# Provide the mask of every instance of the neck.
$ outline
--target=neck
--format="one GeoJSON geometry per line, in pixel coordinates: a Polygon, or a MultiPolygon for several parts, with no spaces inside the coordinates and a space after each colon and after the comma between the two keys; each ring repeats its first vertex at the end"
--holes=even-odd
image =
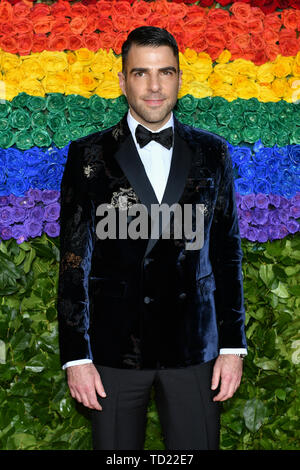
{"type": "Polygon", "coordinates": [[[169,113],[162,121],[156,122],[149,122],[144,120],[139,116],[130,108],[130,112],[134,119],[142,125],[155,132],[156,131],[162,127],[168,122],[171,117],[172,112],[169,113]]]}

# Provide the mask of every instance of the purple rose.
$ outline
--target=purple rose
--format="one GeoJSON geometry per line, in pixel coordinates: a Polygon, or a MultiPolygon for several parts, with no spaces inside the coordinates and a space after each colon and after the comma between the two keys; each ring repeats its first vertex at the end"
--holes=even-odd
{"type": "Polygon", "coordinates": [[[249,226],[247,232],[247,236],[246,238],[251,241],[256,241],[257,239],[257,229],[254,227],[249,226]]]}
{"type": "Polygon", "coordinates": [[[278,238],[280,238],[281,239],[286,237],[289,233],[289,232],[287,228],[284,224],[280,224],[278,228],[279,228],[278,238]]]}
{"type": "Polygon", "coordinates": [[[268,221],[268,210],[263,209],[255,208],[253,212],[253,223],[260,225],[263,225],[267,223],[268,221]]]}
{"type": "Polygon", "coordinates": [[[298,192],[294,197],[293,195],[292,201],[293,205],[298,206],[296,207],[300,207],[300,192],[298,192]]]}
{"type": "Polygon", "coordinates": [[[268,195],[261,193],[259,193],[255,195],[255,203],[256,207],[262,209],[266,209],[268,208],[269,200],[268,195]]]}
{"type": "Polygon", "coordinates": [[[42,223],[40,222],[30,220],[26,220],[24,224],[29,237],[35,238],[33,237],[41,236],[42,232],[42,223]]]}
{"type": "Polygon", "coordinates": [[[295,205],[291,205],[290,208],[290,213],[289,211],[290,217],[292,217],[296,219],[300,217],[300,207],[295,205]]]}
{"type": "Polygon", "coordinates": [[[58,203],[52,203],[54,204],[50,204],[45,207],[45,212],[44,216],[45,220],[49,221],[49,222],[57,220],[60,214],[60,204],[58,203]]]}
{"type": "Polygon", "coordinates": [[[43,207],[41,206],[36,206],[30,210],[30,212],[29,219],[33,221],[40,222],[42,222],[44,218],[44,213],[45,211],[43,207]]]}
{"type": "Polygon", "coordinates": [[[13,221],[16,222],[20,222],[24,221],[27,215],[27,212],[23,207],[13,206],[12,211],[13,221]]]}
{"type": "Polygon", "coordinates": [[[11,238],[12,236],[12,230],[10,226],[6,227],[4,227],[1,229],[0,236],[3,240],[7,240],[11,238]]]}
{"type": "Polygon", "coordinates": [[[28,197],[29,196],[25,196],[23,197],[17,197],[16,201],[16,205],[20,207],[30,208],[35,206],[34,198],[32,196],[28,197]]]}
{"type": "Polygon", "coordinates": [[[262,228],[258,228],[257,231],[257,241],[261,243],[267,242],[268,240],[268,235],[266,229],[262,228]]]}
{"type": "Polygon", "coordinates": [[[42,191],[39,189],[35,188],[30,188],[26,193],[25,195],[34,199],[35,201],[40,202],[42,197],[42,191]]]}
{"type": "Polygon", "coordinates": [[[16,224],[11,227],[12,229],[12,237],[16,240],[18,244],[22,243],[22,242],[27,240],[27,232],[25,226],[22,224],[16,224]]]}
{"type": "Polygon", "coordinates": [[[44,203],[45,204],[50,204],[55,202],[58,201],[58,200],[60,196],[60,192],[55,190],[45,190],[42,192],[41,199],[44,203]]]}
{"type": "Polygon", "coordinates": [[[299,223],[295,220],[289,220],[286,224],[287,228],[290,233],[295,233],[299,231],[300,230],[300,226],[299,223]]]}
{"type": "Polygon", "coordinates": [[[9,204],[9,200],[8,196],[0,196],[0,206],[5,206],[9,204]]]}
{"type": "Polygon", "coordinates": [[[9,206],[5,206],[1,208],[0,209],[0,223],[2,223],[6,226],[12,223],[13,221],[13,215],[12,208],[9,206]]]}
{"type": "Polygon", "coordinates": [[[44,227],[44,231],[51,237],[55,237],[59,236],[60,230],[60,225],[56,222],[47,222],[44,227]]]}
{"type": "Polygon", "coordinates": [[[280,206],[280,195],[271,193],[269,195],[269,204],[270,204],[277,208],[280,206]]]}
{"type": "Polygon", "coordinates": [[[251,194],[244,195],[241,204],[241,209],[249,209],[255,206],[255,194],[251,193],[251,194]]]}

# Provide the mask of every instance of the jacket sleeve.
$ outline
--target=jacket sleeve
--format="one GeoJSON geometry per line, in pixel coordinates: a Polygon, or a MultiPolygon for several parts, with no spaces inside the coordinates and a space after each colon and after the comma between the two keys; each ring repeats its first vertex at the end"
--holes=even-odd
{"type": "Polygon", "coordinates": [[[242,264],[243,252],[242,252],[238,218],[236,203],[233,171],[231,159],[226,141],[221,139],[220,158],[221,163],[220,174],[220,179],[217,199],[211,228],[210,253],[216,283],[215,298],[217,319],[219,331],[219,348],[247,348],[245,332],[245,317],[242,264]]]}
{"type": "Polygon", "coordinates": [[[61,364],[78,359],[92,359],[88,330],[89,326],[89,306],[88,283],[94,239],[94,233],[93,204],[87,194],[83,171],[83,166],[80,159],[80,148],[76,142],[72,142],[69,147],[67,160],[61,183],[60,206],[60,258],[58,282],[58,296],[57,301],[58,323],[60,355],[61,364]]]}

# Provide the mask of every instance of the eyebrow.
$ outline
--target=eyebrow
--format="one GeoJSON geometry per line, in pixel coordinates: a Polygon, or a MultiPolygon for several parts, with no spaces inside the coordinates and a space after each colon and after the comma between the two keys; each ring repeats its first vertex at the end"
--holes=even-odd
{"type": "MultiPolygon", "coordinates": [[[[137,67],[132,69],[131,69],[129,73],[131,74],[135,72],[146,72],[150,69],[148,68],[137,67]]],[[[160,68],[159,71],[168,71],[168,70],[172,71],[176,73],[177,71],[178,70],[174,67],[172,66],[168,66],[166,67],[160,68]]]]}

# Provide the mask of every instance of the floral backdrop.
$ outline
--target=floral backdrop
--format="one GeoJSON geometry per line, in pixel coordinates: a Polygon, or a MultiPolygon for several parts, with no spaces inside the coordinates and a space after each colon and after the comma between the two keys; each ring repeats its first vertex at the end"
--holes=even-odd
{"type": "MultiPolygon", "coordinates": [[[[178,41],[183,81],[175,113],[179,120],[221,135],[227,140],[234,169],[236,196],[244,256],[243,268],[249,353],[246,359],[243,383],[236,395],[223,406],[221,440],[222,449],[297,449],[297,368],[300,361],[299,315],[300,121],[300,0],[194,1],[168,0],[109,0],[55,1],[0,0],[0,293],[0,397],[2,406],[0,413],[0,449],[87,449],[91,447],[87,412],[71,400],[58,359],[56,300],[59,253],[60,184],[70,141],[116,124],[127,110],[127,103],[119,87],[117,73],[121,68],[121,45],[131,30],[142,25],[153,25],[168,29],[178,41]]],[[[161,430],[153,399],[149,405],[146,449],[163,449],[161,430]]]]}

